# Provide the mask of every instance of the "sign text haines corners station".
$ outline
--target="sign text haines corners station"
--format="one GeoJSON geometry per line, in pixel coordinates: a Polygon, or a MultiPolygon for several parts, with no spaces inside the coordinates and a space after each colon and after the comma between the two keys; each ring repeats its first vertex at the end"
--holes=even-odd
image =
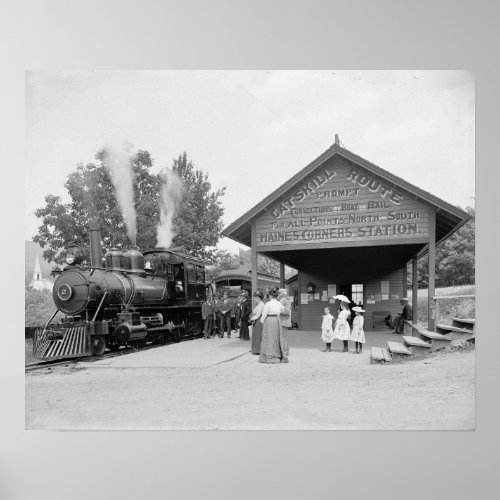
{"type": "Polygon", "coordinates": [[[274,247],[290,244],[311,244],[315,243],[369,241],[382,244],[382,240],[391,239],[421,239],[429,236],[429,212],[427,206],[393,185],[376,178],[371,173],[338,160],[319,168],[300,183],[290,190],[270,207],[267,212],[256,219],[256,246],[274,247]]]}

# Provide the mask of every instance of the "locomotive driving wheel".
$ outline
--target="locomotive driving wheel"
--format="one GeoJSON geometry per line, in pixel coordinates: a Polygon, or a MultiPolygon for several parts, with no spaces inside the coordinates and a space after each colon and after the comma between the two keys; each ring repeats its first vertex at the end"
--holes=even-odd
{"type": "Polygon", "coordinates": [[[92,336],[92,351],[93,355],[97,356],[101,356],[103,355],[106,348],[106,342],[103,336],[99,335],[94,335],[96,336],[92,336]]]}
{"type": "Polygon", "coordinates": [[[180,327],[176,327],[176,328],[172,330],[172,337],[171,337],[174,342],[178,343],[181,341],[182,335],[181,329],[180,327]]]}

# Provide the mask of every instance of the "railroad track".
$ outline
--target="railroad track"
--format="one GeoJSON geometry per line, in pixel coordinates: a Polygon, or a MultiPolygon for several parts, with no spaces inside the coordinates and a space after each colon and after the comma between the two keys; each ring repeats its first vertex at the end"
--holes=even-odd
{"type": "MultiPolygon", "coordinates": [[[[129,347],[121,347],[117,352],[107,352],[101,356],[90,356],[43,361],[32,363],[25,365],[25,373],[33,372],[39,370],[50,369],[57,366],[69,366],[77,364],[79,362],[83,362],[87,363],[131,354],[140,351],[144,351],[171,344],[178,344],[179,342],[168,341],[163,344],[157,344],[153,343],[141,348],[129,347]]],[[[202,337],[202,333],[194,335],[186,336],[181,338],[180,342],[187,341],[202,337]]]]}

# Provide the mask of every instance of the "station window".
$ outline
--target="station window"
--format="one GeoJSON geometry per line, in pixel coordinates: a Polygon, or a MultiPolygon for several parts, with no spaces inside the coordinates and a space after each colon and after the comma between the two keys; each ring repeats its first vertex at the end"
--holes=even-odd
{"type": "Polygon", "coordinates": [[[168,281],[174,281],[174,273],[172,264],[168,264],[167,267],[167,277],[168,281]]]}
{"type": "Polygon", "coordinates": [[[351,299],[355,304],[356,305],[363,304],[363,284],[352,284],[351,293],[351,299]]]}

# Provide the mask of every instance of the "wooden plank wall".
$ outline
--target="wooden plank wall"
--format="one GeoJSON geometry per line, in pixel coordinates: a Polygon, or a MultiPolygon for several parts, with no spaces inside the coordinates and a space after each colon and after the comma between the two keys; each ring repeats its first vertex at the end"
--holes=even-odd
{"type": "Polygon", "coordinates": [[[387,311],[392,312],[402,312],[402,307],[399,300],[403,297],[403,269],[399,269],[386,275],[382,275],[370,280],[365,284],[364,299],[364,305],[366,322],[371,326],[372,323],[371,318],[373,312],[383,312],[387,311]],[[386,280],[389,280],[389,300],[384,300],[378,301],[374,304],[367,304],[367,296],[371,294],[374,295],[381,295],[381,282],[386,280]]]}
{"type": "Polygon", "coordinates": [[[272,205],[267,212],[256,219],[255,234],[257,247],[274,247],[278,250],[292,244],[305,244],[313,246],[318,243],[333,242],[358,242],[363,241],[384,244],[389,240],[426,237],[429,233],[429,213],[427,205],[418,201],[414,197],[395,186],[389,185],[366,171],[343,159],[335,157],[320,167],[272,205]],[[384,197],[382,188],[391,190],[394,195],[386,194],[384,197]],[[374,192],[368,188],[379,186],[380,190],[374,192]]]}
{"type": "Polygon", "coordinates": [[[328,284],[337,284],[337,293],[339,293],[339,285],[350,282],[364,285],[364,305],[367,330],[371,329],[372,321],[372,312],[377,311],[401,311],[402,307],[399,302],[403,292],[403,272],[401,268],[397,270],[377,276],[372,276],[366,281],[361,277],[357,276],[353,276],[354,279],[344,276],[327,266],[323,266],[322,269],[310,270],[301,273],[301,286],[299,292],[299,302],[301,322],[299,324],[299,330],[308,330],[319,331],[320,329],[323,312],[326,305],[330,306],[333,316],[337,317],[338,312],[335,305],[321,300],[315,300],[306,305],[300,304],[300,295],[307,292],[307,284],[310,282],[315,285],[315,291],[320,293],[320,299],[323,291],[328,289],[328,284]],[[376,304],[370,305],[366,303],[366,294],[381,295],[381,281],[389,281],[389,300],[378,300],[376,304]],[[392,295],[396,295],[400,298],[394,299],[392,295]]]}

